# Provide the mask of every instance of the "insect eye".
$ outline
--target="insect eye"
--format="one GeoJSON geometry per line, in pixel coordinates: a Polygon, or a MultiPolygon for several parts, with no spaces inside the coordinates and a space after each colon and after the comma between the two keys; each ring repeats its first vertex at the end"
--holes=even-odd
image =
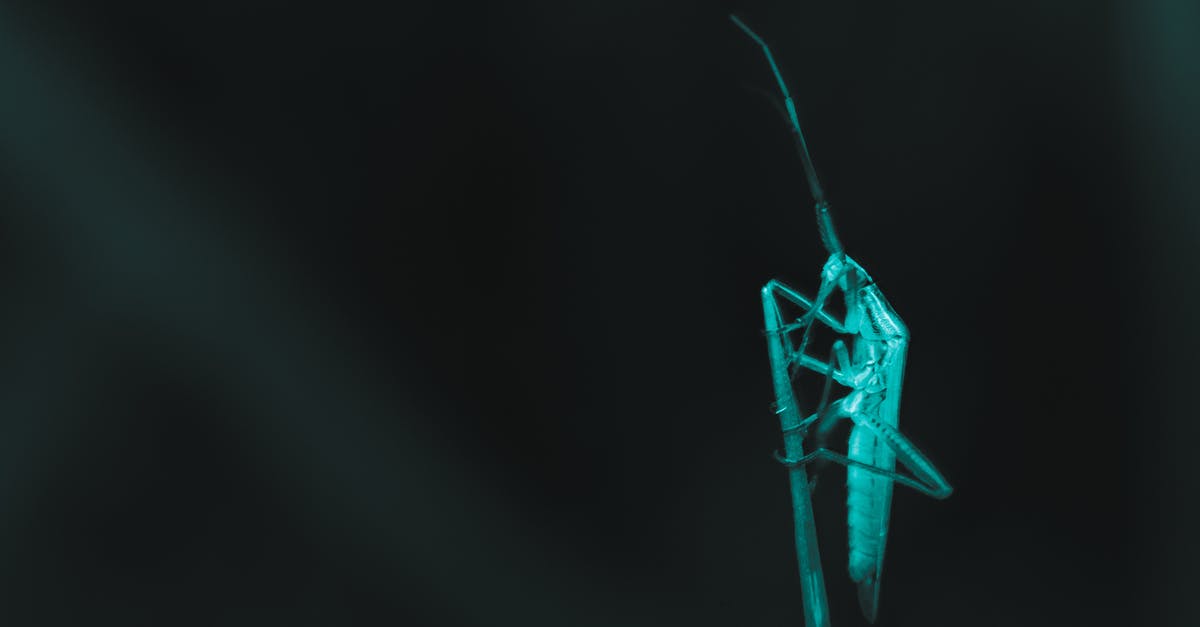
{"type": "Polygon", "coordinates": [[[847,281],[848,285],[852,288],[856,288],[858,286],[860,278],[858,272],[855,268],[851,267],[846,273],[847,281]]]}

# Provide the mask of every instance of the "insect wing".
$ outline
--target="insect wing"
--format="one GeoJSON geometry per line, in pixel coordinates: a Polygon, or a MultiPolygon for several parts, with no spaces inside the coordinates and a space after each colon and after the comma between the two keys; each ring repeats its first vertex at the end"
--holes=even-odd
{"type": "MultiPolygon", "coordinates": [[[[880,587],[889,528],[894,482],[883,477],[873,476],[873,498],[878,516],[875,520],[878,542],[875,567],[871,576],[858,582],[859,603],[865,618],[873,623],[877,617],[880,593],[880,587]]],[[[879,408],[879,417],[881,421],[898,428],[899,407],[907,349],[907,338],[902,337],[890,342],[885,372],[887,387],[886,394],[879,408]]],[[[895,470],[896,456],[893,450],[877,436],[871,435],[875,438],[874,455],[874,465],[885,470],[895,470]]],[[[857,469],[847,469],[863,472],[857,469]]]]}

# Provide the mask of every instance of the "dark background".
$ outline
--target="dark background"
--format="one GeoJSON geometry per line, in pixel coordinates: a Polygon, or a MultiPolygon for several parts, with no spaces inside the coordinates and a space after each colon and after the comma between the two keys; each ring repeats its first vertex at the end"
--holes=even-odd
{"type": "MultiPolygon", "coordinates": [[[[772,276],[813,293],[822,259],[807,190],[784,123],[758,90],[775,90],[763,56],[725,17],[734,10],[774,45],[849,252],[872,273],[913,332],[901,423],[957,488],[945,503],[897,491],[879,625],[1200,625],[1195,404],[1200,305],[1195,278],[1200,227],[1200,8],[1189,2],[529,2],[501,3],[47,2],[0,4],[0,504],[0,615],[6,625],[801,625],[786,473],[770,457],[778,445],[758,290],[772,276]]],[[[863,624],[845,568],[843,470],[826,468],[815,500],[834,624],[863,624]]]]}

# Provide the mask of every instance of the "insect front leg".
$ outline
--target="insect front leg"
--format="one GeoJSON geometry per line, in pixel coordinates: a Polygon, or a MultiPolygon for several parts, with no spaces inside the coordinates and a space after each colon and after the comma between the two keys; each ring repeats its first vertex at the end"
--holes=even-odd
{"type": "MultiPolygon", "coordinates": [[[[814,318],[825,324],[839,334],[846,334],[850,333],[846,326],[823,309],[824,302],[828,299],[828,293],[821,297],[820,291],[816,300],[810,299],[791,287],[775,279],[771,279],[763,288],[764,293],[768,293],[774,298],[782,297],[803,309],[805,313],[797,324],[784,326],[789,331],[806,325],[814,318]]],[[[821,289],[832,292],[832,288],[826,288],[823,281],[821,289]]]]}
{"type": "Polygon", "coordinates": [[[844,293],[846,308],[846,318],[841,322],[842,333],[853,334],[857,332],[862,313],[859,298],[860,281],[871,279],[858,264],[841,252],[835,252],[830,255],[822,270],[822,280],[811,310],[797,324],[804,327],[799,349],[802,353],[807,347],[814,311],[824,311],[825,304],[832,295],[835,289],[839,289],[844,293]]]}
{"type": "MultiPolygon", "coordinates": [[[[832,316],[821,307],[817,306],[817,302],[824,302],[825,298],[820,298],[816,302],[791,287],[773,278],[762,288],[764,302],[769,298],[778,323],[773,332],[781,333],[792,364],[811,370],[823,375],[830,375],[832,362],[825,362],[805,353],[804,348],[807,342],[808,332],[813,320],[818,320],[840,334],[849,334],[846,325],[832,316]],[[803,309],[805,313],[798,322],[784,325],[778,302],[781,297],[803,309]],[[797,349],[786,334],[802,328],[804,329],[801,347],[797,349]]],[[[833,372],[835,376],[840,377],[842,372],[833,372]]]]}

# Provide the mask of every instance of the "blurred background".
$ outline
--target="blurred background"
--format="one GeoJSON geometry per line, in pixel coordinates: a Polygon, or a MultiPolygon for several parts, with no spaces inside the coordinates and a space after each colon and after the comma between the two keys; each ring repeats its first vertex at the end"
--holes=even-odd
{"type": "MultiPolygon", "coordinates": [[[[1200,5],[1182,0],[1131,2],[730,2],[290,3],[243,0],[199,3],[0,2],[0,534],[0,616],[6,625],[371,625],[774,626],[803,624],[786,473],[771,457],[779,446],[758,289],[773,276],[813,294],[824,257],[787,127],[766,97],[776,87],[760,51],[726,19],[734,11],[771,43],[790,87],[848,252],[871,272],[913,333],[900,423],[957,488],[945,503],[897,490],[878,625],[1200,625],[1195,453],[1200,210],[1200,5]]],[[[864,625],[845,567],[844,470],[826,467],[814,497],[834,625],[864,625]]]]}

